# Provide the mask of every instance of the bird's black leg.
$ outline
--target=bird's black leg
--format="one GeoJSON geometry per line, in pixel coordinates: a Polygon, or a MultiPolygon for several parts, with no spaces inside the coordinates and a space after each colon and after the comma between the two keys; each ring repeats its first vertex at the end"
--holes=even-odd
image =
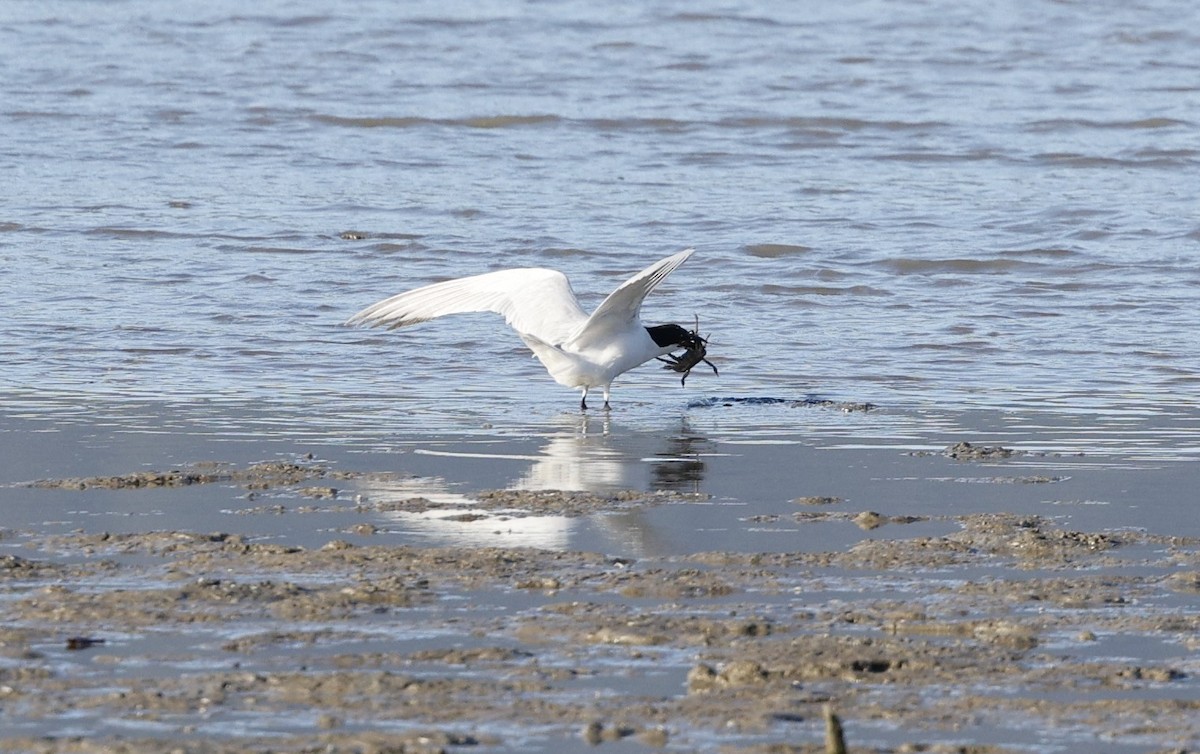
{"type": "Polygon", "coordinates": [[[584,387],[581,399],[580,408],[583,412],[587,410],[586,397],[588,392],[588,388],[584,387]]]}

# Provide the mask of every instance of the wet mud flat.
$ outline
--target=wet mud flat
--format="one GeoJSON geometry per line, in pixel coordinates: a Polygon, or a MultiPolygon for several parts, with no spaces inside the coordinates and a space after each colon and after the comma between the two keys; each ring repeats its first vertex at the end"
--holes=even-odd
{"type": "MultiPolygon", "coordinates": [[[[851,751],[910,752],[1109,751],[1168,752],[1189,750],[1200,737],[1200,540],[1134,531],[1073,531],[1040,516],[993,513],[941,517],[946,535],[868,539],[841,551],[792,553],[700,552],[685,556],[633,558],[537,548],[395,545],[373,534],[380,510],[425,510],[436,504],[424,499],[346,500],[338,487],[356,476],[307,462],[234,468],[214,465],[164,472],[34,482],[33,487],[140,494],[157,487],[224,484],[247,516],[299,516],[336,512],[351,523],[321,546],[307,547],[234,533],[155,530],[113,533],[4,530],[0,545],[0,749],[37,752],[235,752],[708,751],[762,753],[824,751],[824,706],[841,716],[851,751]]],[[[473,516],[503,520],[535,515],[602,516],[643,506],[692,505],[702,497],[685,493],[478,492],[473,516]]],[[[806,497],[786,516],[803,525],[831,521],[902,532],[912,520],[853,509],[842,499],[806,497]]]]}

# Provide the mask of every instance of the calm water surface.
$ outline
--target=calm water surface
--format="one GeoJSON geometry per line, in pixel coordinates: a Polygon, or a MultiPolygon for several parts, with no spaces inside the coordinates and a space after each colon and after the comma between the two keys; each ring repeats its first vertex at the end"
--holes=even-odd
{"type": "MultiPolygon", "coordinates": [[[[569,272],[586,307],[646,263],[688,245],[700,252],[647,305],[648,320],[689,322],[697,312],[723,376],[695,374],[687,387],[647,366],[616,385],[615,402],[635,424],[712,395],[804,397],[867,401],[906,412],[911,423],[972,407],[1088,416],[1090,425],[1137,443],[1130,415],[1185,428],[1165,443],[1171,452],[1193,453],[1200,333],[1200,58],[1200,10],[1193,2],[1036,2],[1013,12],[1002,4],[931,2],[818,4],[663,2],[613,8],[586,3],[130,2],[8,2],[0,10],[0,238],[1,400],[33,416],[140,401],[166,401],[215,418],[233,416],[223,406],[265,408],[283,423],[329,433],[455,431],[555,416],[575,403],[493,318],[481,314],[398,333],[349,331],[338,324],[368,302],[429,281],[508,266],[551,265],[569,272]]],[[[726,417],[724,421],[752,433],[763,420],[726,417]]]]}

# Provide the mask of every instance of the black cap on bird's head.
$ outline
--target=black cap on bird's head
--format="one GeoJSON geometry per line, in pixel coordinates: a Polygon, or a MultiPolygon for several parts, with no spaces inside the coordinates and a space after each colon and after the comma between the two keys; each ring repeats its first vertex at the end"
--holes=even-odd
{"type": "Polygon", "coordinates": [[[650,336],[659,347],[666,348],[674,348],[697,349],[703,347],[704,341],[696,332],[688,330],[676,324],[665,324],[646,328],[650,336]]]}

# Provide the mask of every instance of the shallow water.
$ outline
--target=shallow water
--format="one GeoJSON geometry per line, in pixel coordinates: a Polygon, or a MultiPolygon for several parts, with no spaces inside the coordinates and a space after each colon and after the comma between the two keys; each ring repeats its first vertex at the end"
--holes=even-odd
{"type": "Polygon", "coordinates": [[[1198,417],[1175,429],[1147,418],[1121,428],[1123,439],[1089,420],[1044,426],[1045,414],[939,411],[935,422],[917,413],[883,410],[847,413],[825,406],[773,404],[694,407],[666,417],[555,415],[462,430],[445,427],[424,433],[386,431],[343,433],[337,425],[299,426],[288,418],[224,407],[217,415],[204,415],[148,402],[107,412],[64,408],[53,421],[37,411],[0,412],[0,454],[9,462],[0,480],[7,528],[20,532],[188,530],[225,531],[313,548],[342,537],[364,517],[353,504],[427,499],[431,510],[383,512],[368,520],[379,530],[349,539],[362,544],[503,545],[600,552],[623,557],[672,557],[716,550],[743,552],[839,551],[866,540],[941,536],[955,529],[954,516],[1000,511],[1049,517],[1077,531],[1136,530],[1200,538],[1192,491],[1198,479],[1193,444],[1198,417]],[[351,476],[309,482],[336,488],[336,498],[323,504],[288,487],[256,494],[235,483],[194,485],[177,489],[32,489],[21,484],[30,480],[112,475],[185,467],[210,460],[242,467],[264,459],[316,463],[351,476]],[[480,491],[491,490],[580,490],[607,495],[628,490],[698,493],[706,498],[582,516],[554,513],[508,517],[492,511],[472,520],[480,491]],[[966,438],[978,445],[1001,444],[1017,454],[1000,460],[954,461],[944,449],[966,438]],[[864,511],[920,519],[915,523],[878,529],[857,526],[851,517],[864,511]],[[833,508],[806,507],[797,498],[837,497],[833,508]],[[835,511],[836,516],[806,521],[809,511],[835,511]],[[315,506],[314,515],[278,515],[315,506]]]}
{"type": "Polygon", "coordinates": [[[672,401],[669,376],[644,367],[617,386],[618,405],[651,401],[650,412],[712,394],[829,397],[914,406],[1053,408],[1107,415],[1131,407],[1167,415],[1194,408],[1198,366],[1197,127],[1196,7],[1187,3],[1042,4],[1012,15],[986,4],[856,2],[823,9],[664,3],[614,11],[580,3],[468,6],[366,2],[335,10],[318,3],[203,4],[129,2],[113,13],[102,3],[8,3],[0,13],[4,77],[0,132],[7,181],[0,191],[0,260],[4,268],[3,391],[78,399],[267,402],[279,413],[379,421],[401,430],[571,406],[570,393],[548,381],[517,340],[484,315],[393,334],[347,331],[338,324],[367,303],[420,283],[504,266],[553,265],[570,273],[586,306],[645,263],[689,244],[700,251],[646,306],[648,319],[688,322],[699,311],[723,377],[699,375],[672,401]]]}

